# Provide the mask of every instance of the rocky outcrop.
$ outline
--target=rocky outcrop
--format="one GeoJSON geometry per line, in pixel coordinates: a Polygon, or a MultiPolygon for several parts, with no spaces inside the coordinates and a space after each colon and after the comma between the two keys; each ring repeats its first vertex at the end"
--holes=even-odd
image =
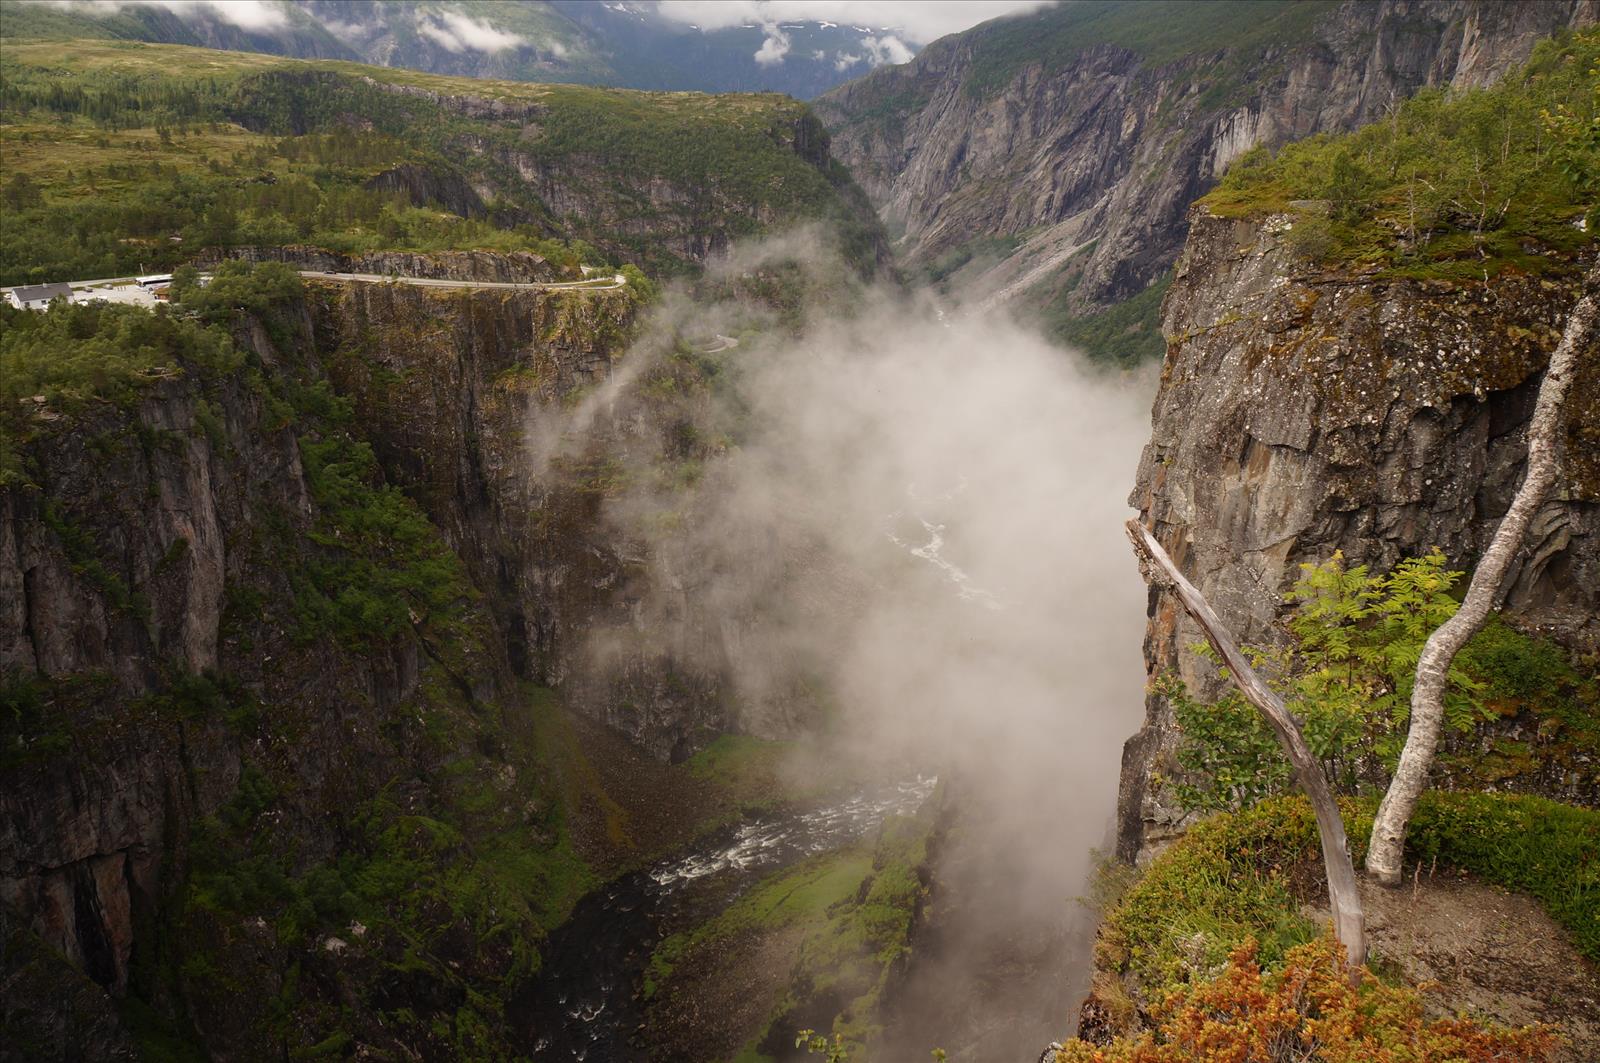
{"type": "MultiPolygon", "coordinates": [[[[1171,339],[1132,505],[1243,641],[1273,641],[1282,598],[1302,562],[1321,562],[1339,549],[1350,563],[1382,569],[1438,545],[1456,567],[1469,569],[1509,503],[1523,472],[1526,427],[1540,376],[1576,295],[1575,281],[1508,273],[1487,284],[1414,281],[1315,270],[1288,249],[1284,215],[1261,222],[1222,219],[1199,209],[1165,306],[1164,331],[1171,339]]],[[[1600,450],[1593,431],[1600,422],[1600,368],[1591,361],[1581,370],[1569,402],[1563,477],[1540,512],[1507,581],[1502,606],[1517,624],[1589,653],[1600,645],[1600,450]]],[[[1118,849],[1130,859],[1180,828],[1183,817],[1154,784],[1177,740],[1170,710],[1161,696],[1150,695],[1145,725],[1124,750],[1118,849]]],[[[1152,595],[1145,656],[1152,676],[1175,671],[1199,691],[1216,692],[1216,674],[1187,648],[1200,639],[1171,593],[1152,595]]]]}
{"type": "Polygon", "coordinates": [[[1300,5],[1238,5],[1215,16],[1240,22],[1220,43],[1173,52],[1148,43],[1148,16],[1137,3],[1110,11],[1066,6],[989,24],[935,43],[910,63],[877,71],[820,97],[814,107],[833,133],[835,154],[850,167],[899,239],[902,261],[929,266],[980,240],[1009,236],[1015,247],[962,273],[962,290],[969,298],[1004,301],[1026,292],[1062,298],[1077,314],[1139,293],[1170,268],[1184,242],[1187,209],[1243,151],[1361,124],[1425,85],[1486,85],[1527,57],[1537,38],[1600,18],[1596,0],[1380,0],[1350,0],[1313,20],[1300,5]],[[1016,50],[1030,55],[1002,85],[984,80],[1016,50]],[[1118,21],[1145,21],[1119,45],[1118,21]]]}
{"type": "MultiPolygon", "coordinates": [[[[464,178],[454,174],[442,174],[428,167],[417,164],[405,164],[385,171],[368,180],[364,187],[371,190],[400,194],[414,206],[437,206],[461,217],[482,218],[489,212],[481,197],[464,178]]],[[[526,216],[516,220],[527,221],[526,216]]]]}
{"type": "Polygon", "coordinates": [[[667,257],[699,264],[728,255],[735,244],[798,222],[826,221],[842,233],[849,262],[867,276],[890,265],[892,255],[872,205],[831,153],[831,138],[812,112],[793,104],[774,118],[764,132],[765,138],[796,157],[816,173],[779,178],[761,195],[739,194],[726,175],[689,171],[677,173],[618,171],[616,159],[604,152],[551,153],[540,149],[535,124],[516,140],[465,132],[452,145],[502,186],[517,180],[536,193],[538,205],[558,228],[611,251],[622,259],[664,263],[667,257]],[[797,217],[791,195],[807,195],[810,213],[797,217]],[[800,186],[816,183],[819,188],[805,193],[800,186]]]}
{"type": "MultiPolygon", "coordinates": [[[[186,871],[187,836],[235,792],[246,753],[296,782],[279,814],[304,827],[304,859],[325,858],[339,843],[326,814],[374,790],[409,755],[408,741],[383,731],[382,718],[412,697],[429,668],[420,644],[411,640],[369,657],[301,641],[283,624],[294,598],[292,559],[304,564],[315,514],[294,434],[240,377],[207,395],[189,374],[176,374],[157,383],[130,409],[102,404],[83,419],[58,417],[27,449],[33,484],[0,489],[0,582],[21,590],[0,619],[0,649],[8,708],[43,699],[39,716],[8,721],[4,783],[0,787],[0,902],[34,939],[116,998],[128,991],[136,968],[157,963],[165,908],[186,871]],[[254,740],[218,706],[191,704],[173,692],[182,678],[225,674],[249,703],[271,705],[275,723],[254,740]],[[270,597],[276,607],[253,612],[239,603],[270,597]],[[290,541],[269,543],[274,527],[290,541]]],[[[47,1008],[28,1028],[73,1059],[72,1039],[52,1029],[47,1008]]],[[[217,1047],[250,1045],[218,1030],[217,1047]]]]}
{"type": "Polygon", "coordinates": [[[450,93],[429,89],[423,86],[379,80],[369,77],[361,77],[362,82],[381,92],[425,100],[455,114],[468,118],[502,120],[506,119],[522,121],[536,118],[546,112],[544,104],[522,100],[496,98],[466,93],[450,93]]]}

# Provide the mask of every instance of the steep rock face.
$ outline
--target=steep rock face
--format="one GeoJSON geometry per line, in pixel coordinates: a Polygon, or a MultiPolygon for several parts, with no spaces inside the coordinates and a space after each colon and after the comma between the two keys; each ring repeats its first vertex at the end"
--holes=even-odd
{"type": "Polygon", "coordinates": [[[936,42],[909,64],[881,70],[824,95],[814,105],[834,135],[834,147],[899,237],[904,261],[930,265],[976,240],[1010,236],[1017,246],[962,275],[967,294],[1001,302],[1033,288],[1062,295],[1077,313],[1139,293],[1169,268],[1184,243],[1186,209],[1238,155],[1257,145],[1276,145],[1317,132],[1348,129],[1381,114],[1392,102],[1428,85],[1484,86],[1526,58],[1539,37],[1600,18],[1596,0],[1539,0],[1461,3],[1450,0],[1347,1],[1314,18],[1316,9],[1237,5],[1240,39],[1173,57],[1141,54],[1138,38],[1099,28],[1125,14],[1114,9],[1069,31],[1070,59],[1051,53],[1022,63],[1003,85],[984,84],[1002,49],[1027,49],[1021,38],[1077,16],[1065,8],[995,23],[936,42]]]}
{"type": "MultiPolygon", "coordinates": [[[[1438,545],[1456,567],[1470,568],[1502,516],[1523,474],[1526,429],[1541,372],[1577,293],[1573,283],[1507,274],[1486,285],[1419,282],[1314,272],[1284,244],[1286,217],[1259,223],[1221,219],[1200,209],[1165,306],[1164,330],[1172,337],[1132,503],[1242,641],[1272,641],[1282,597],[1302,562],[1321,562],[1340,549],[1350,563],[1382,569],[1438,545]]],[[[1563,477],[1537,516],[1506,584],[1503,606],[1517,624],[1587,652],[1600,644],[1600,449],[1593,434],[1600,421],[1600,368],[1591,361],[1581,371],[1570,400],[1563,477]]],[[[1165,699],[1150,695],[1145,726],[1124,748],[1118,849],[1129,859],[1181,826],[1182,816],[1151,779],[1166,770],[1178,735],[1165,699]]],[[[1220,689],[1214,671],[1187,649],[1200,638],[1173,595],[1152,594],[1145,658],[1152,675],[1174,671],[1207,695],[1220,689]]]]}
{"type": "Polygon", "coordinates": [[[197,395],[186,383],[168,380],[127,417],[107,412],[42,449],[41,491],[6,490],[0,497],[0,581],[18,591],[0,625],[0,663],[47,677],[97,676],[77,727],[90,755],[29,764],[10,772],[0,803],[0,896],[34,922],[46,940],[105,985],[126,986],[135,900],[156,897],[162,850],[178,824],[213,811],[238,779],[238,750],[215,727],[149,713],[141,725],[102,710],[151,694],[166,663],[195,673],[218,667],[224,583],[230,560],[237,576],[244,561],[224,548],[267,505],[305,517],[311,511],[292,436],[285,432],[254,435],[260,405],[237,393],[235,432],[249,459],[236,469],[215,451],[209,438],[190,434],[197,395]],[[100,563],[79,544],[102,543],[100,563]],[[135,443],[141,434],[161,442],[146,449],[135,443]]]}
{"type": "Polygon", "coordinates": [[[725,697],[729,671],[746,650],[736,628],[689,595],[671,615],[641,612],[644,601],[657,599],[646,550],[606,508],[627,477],[658,458],[657,445],[673,426],[648,404],[620,393],[583,426],[572,425],[576,447],[541,457],[536,441],[568,425],[572,404],[608,381],[635,311],[628,292],[434,292],[407,286],[328,285],[314,296],[317,347],[333,353],[329,372],[339,391],[350,396],[387,472],[420,502],[459,553],[495,615],[511,668],[521,677],[561,688],[572,708],[605,722],[662,759],[679,759],[728,728],[779,737],[792,722],[784,717],[754,714],[725,697]]]}
{"type": "MultiPolygon", "coordinates": [[[[149,972],[159,963],[168,904],[188,870],[188,836],[236,792],[245,756],[294,785],[276,815],[300,830],[302,860],[326,859],[340,846],[340,827],[330,813],[364,800],[420,750],[391,718],[432,670],[419,641],[403,639],[369,654],[354,654],[324,641],[307,643],[287,629],[295,566],[281,562],[305,544],[316,515],[294,433],[241,378],[210,391],[213,430],[198,428],[207,394],[187,373],[160,380],[131,408],[101,405],[82,420],[41,412],[57,424],[28,447],[34,485],[0,489],[0,584],[12,591],[0,620],[0,654],[10,695],[27,685],[47,691],[46,719],[9,721],[7,763],[0,791],[0,898],[17,920],[5,933],[33,935],[9,941],[33,986],[59,981],[92,1000],[92,985],[121,998],[144,965],[143,993],[160,998],[173,990],[151,982],[149,972]],[[272,725],[257,731],[219,710],[174,697],[175,681],[200,674],[226,674],[251,704],[269,706],[272,725]],[[53,966],[52,952],[80,971],[86,983],[53,966]]],[[[122,1038],[110,1025],[87,1044],[75,1027],[96,1009],[76,1003],[65,1022],[55,1003],[18,990],[11,1034],[36,1058],[112,1058],[122,1038]]],[[[189,998],[190,1019],[221,1057],[244,1058],[267,1048],[239,1017],[240,1000],[220,1004],[189,998]]],[[[497,682],[491,656],[478,662],[485,692],[497,682]]],[[[250,973],[237,986],[260,985],[250,973]]]]}
{"type": "Polygon", "coordinates": [[[730,186],[729,175],[703,169],[682,174],[644,173],[619,168],[615,159],[603,151],[556,154],[540,151],[536,143],[540,129],[536,113],[516,142],[465,133],[454,146],[500,176],[499,186],[518,179],[537,195],[539,207],[563,230],[633,260],[662,263],[675,259],[698,263],[727,255],[736,240],[746,240],[796,221],[829,221],[861,244],[851,250],[852,264],[869,274],[891,262],[891,253],[872,206],[847,171],[833,159],[830,136],[808,110],[776,115],[762,136],[817,172],[828,191],[802,188],[802,182],[774,174],[768,196],[754,196],[730,186]],[[802,196],[806,202],[798,212],[792,196],[802,196]]]}
{"type": "MultiPolygon", "coordinates": [[[[592,466],[543,482],[527,475],[526,431],[539,403],[604,378],[634,307],[627,292],[439,291],[387,285],[315,285],[268,321],[241,320],[236,336],[250,361],[225,377],[191,364],[156,375],[127,403],[37,404],[22,452],[26,479],[0,488],[0,687],[6,710],[0,737],[0,886],[9,1050],[29,1059],[125,1058],[131,1049],[115,1002],[133,997],[171,1032],[220,1059],[262,1059],[342,1037],[390,1054],[457,1055],[461,1007],[513,992],[535,966],[539,937],[586,881],[563,837],[556,785],[516,679],[562,680],[583,652],[582,627],[595,613],[626,623],[624,544],[608,540],[592,466]],[[338,574],[371,562],[341,545],[378,535],[379,567],[407,565],[392,502],[328,481],[330,460],[358,469],[361,440],[380,457],[369,477],[408,487],[478,587],[453,614],[412,614],[393,631],[363,619],[382,586],[338,574]],[[329,575],[354,593],[355,629],[328,614],[308,587],[329,575]],[[350,922],[351,890],[398,873],[405,888],[350,922]],[[515,890],[500,886],[503,860],[515,861],[515,890]]],[[[618,727],[653,720],[665,756],[682,737],[725,722],[714,699],[696,721],[678,699],[616,716],[618,727]]],[[[470,1019],[478,1047],[510,1035],[493,1006],[470,1019]]]]}
{"type": "Polygon", "coordinates": [[[475,189],[458,175],[441,175],[421,165],[405,164],[380,173],[367,181],[365,187],[373,190],[400,194],[415,206],[437,205],[459,216],[471,218],[481,218],[488,214],[487,208],[475,189]]]}

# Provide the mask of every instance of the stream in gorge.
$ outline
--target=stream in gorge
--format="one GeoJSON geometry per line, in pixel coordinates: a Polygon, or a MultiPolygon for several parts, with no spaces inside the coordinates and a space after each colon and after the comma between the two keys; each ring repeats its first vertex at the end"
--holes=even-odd
{"type": "Polygon", "coordinates": [[[714,875],[731,876],[735,896],[767,875],[813,855],[841,848],[867,835],[889,816],[914,814],[934,790],[936,778],[919,776],[811,809],[761,817],[716,833],[688,850],[618,878],[580,899],[568,921],[550,935],[545,948],[541,977],[525,1001],[519,1023],[532,1032],[534,1060],[616,1063],[645,1058],[645,1050],[633,1040],[643,1021],[642,977],[653,951],[665,936],[665,927],[687,888],[714,875]]]}

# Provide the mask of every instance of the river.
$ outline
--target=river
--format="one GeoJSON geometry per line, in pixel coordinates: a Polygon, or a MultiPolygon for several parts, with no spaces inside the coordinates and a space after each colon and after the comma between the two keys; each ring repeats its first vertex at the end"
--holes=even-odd
{"type": "Polygon", "coordinates": [[[643,1020],[642,977],[654,949],[663,939],[677,904],[692,885],[716,875],[731,879],[733,897],[768,874],[805,858],[842,847],[867,835],[889,816],[913,814],[933,792],[937,779],[920,776],[812,808],[757,818],[716,833],[684,852],[618,878],[580,899],[568,921],[552,933],[543,951],[542,976],[525,1002],[517,1021],[531,1032],[534,1060],[615,1063],[646,1059],[645,1048],[635,1041],[643,1020]]]}

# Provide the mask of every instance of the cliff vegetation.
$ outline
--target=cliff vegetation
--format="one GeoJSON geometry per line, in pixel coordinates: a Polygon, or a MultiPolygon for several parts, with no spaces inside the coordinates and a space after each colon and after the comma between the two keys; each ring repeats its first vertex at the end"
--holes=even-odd
{"type": "MultiPolygon", "coordinates": [[[[316,343],[313,309],[327,299],[283,264],[225,262],[207,286],[177,284],[173,306],[61,305],[44,314],[0,308],[5,478],[0,487],[0,853],[5,906],[5,1042],[28,1058],[299,1058],[371,1050],[446,1058],[515,1056],[509,1001],[539,972],[541,942],[599,875],[649,839],[611,838],[581,810],[604,794],[555,697],[508,668],[505,639],[460,547],[396,474],[371,413],[327,372],[335,360],[316,343]]],[[[528,302],[587,301],[609,311],[569,312],[560,340],[594,345],[597,325],[632,311],[629,292],[518,293],[528,302]]]]}
{"type": "MultiPolygon", "coordinates": [[[[1183,1045],[1190,1029],[1166,1026],[1174,1012],[1240,974],[1242,948],[1249,965],[1285,977],[1340,977],[1332,948],[1317,949],[1316,905],[1326,903],[1315,822],[1307,802],[1297,796],[1274,798],[1234,813],[1221,813],[1197,824],[1139,873],[1110,866],[1104,874],[1100,899],[1107,907],[1096,945],[1096,982],[1083,1010],[1081,1037],[1102,1047],[1150,1025],[1157,1027],[1140,1042],[1148,1047],[1183,1045]]],[[[1433,793],[1426,795],[1412,824],[1407,857],[1416,869],[1415,891],[1468,889],[1467,882],[1485,883],[1534,896],[1562,929],[1528,929],[1533,948],[1566,954],[1583,992],[1583,964],[1600,958],[1600,907],[1594,903],[1600,867],[1600,813],[1531,796],[1433,793]]],[[[1567,1000],[1556,1008],[1504,1011],[1518,992],[1499,985],[1494,972],[1464,957],[1480,945],[1462,942],[1463,956],[1435,990],[1465,1002],[1474,984],[1488,986],[1490,1015],[1498,998],[1502,1020],[1538,1018],[1550,1032],[1571,1018],[1582,1043],[1572,1046],[1577,1060],[1600,1032],[1592,1026],[1600,1000],[1567,1000]]],[[[1365,992],[1391,993],[1415,980],[1414,946],[1381,924],[1365,992]]],[[[1283,1017],[1262,995],[1234,997],[1226,1008],[1245,1029],[1283,1017]]],[[[1357,863],[1361,859],[1376,801],[1365,799],[1344,804],[1344,816],[1357,863]]],[[[1362,1048],[1361,1037],[1350,1048],[1355,1059],[1379,1043],[1415,1044],[1422,1031],[1402,1022],[1362,1048]]],[[[1164,1059],[1168,1056],[1129,1054],[1130,1044],[1100,1054],[1080,1044],[1063,1053],[1062,1060],[1164,1059]]],[[[1458,933],[1468,934],[1467,905],[1455,908],[1458,933]]],[[[1385,910],[1374,890],[1369,896],[1375,919],[1385,910]]],[[[1546,1058],[1525,1046],[1515,1058],[1546,1058]]],[[[1420,1018],[1420,1001],[1404,1010],[1420,1018]]],[[[1452,1059],[1441,1042],[1431,1049],[1452,1059]]]]}
{"type": "Polygon", "coordinates": [[[1491,277],[1509,268],[1537,272],[1570,270],[1570,253],[1593,244],[1600,221],[1600,30],[1579,30],[1538,44],[1528,65],[1492,87],[1456,93],[1428,89],[1402,104],[1393,114],[1344,136],[1314,136],[1273,151],[1259,147],[1236,161],[1203,204],[1222,216],[1254,216],[1287,211],[1293,218],[1292,244],[1318,263],[1349,268],[1379,268],[1392,275],[1431,278],[1491,277]]]}

